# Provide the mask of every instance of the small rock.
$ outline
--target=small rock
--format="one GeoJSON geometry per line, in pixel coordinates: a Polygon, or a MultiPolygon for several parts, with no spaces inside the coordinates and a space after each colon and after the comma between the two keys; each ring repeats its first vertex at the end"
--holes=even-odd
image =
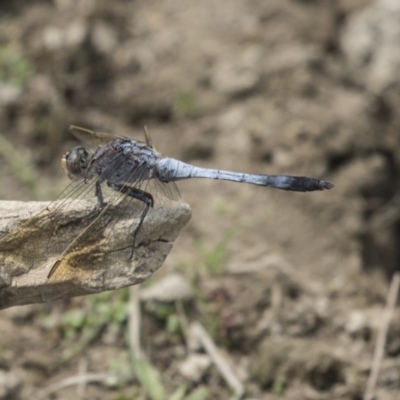
{"type": "Polygon", "coordinates": [[[0,400],[9,400],[16,396],[21,386],[21,381],[16,375],[11,372],[7,372],[3,370],[0,370],[0,400]]]}
{"type": "Polygon", "coordinates": [[[352,336],[365,336],[367,329],[368,331],[367,320],[366,316],[363,312],[359,311],[352,311],[349,315],[347,321],[345,325],[345,329],[348,334],[352,336]]]}
{"type": "Polygon", "coordinates": [[[1,84],[0,85],[0,103],[4,105],[12,104],[16,102],[18,99],[22,91],[20,87],[14,85],[3,83],[1,84]]]}
{"type": "Polygon", "coordinates": [[[108,26],[103,23],[97,23],[94,27],[92,34],[92,41],[94,46],[99,52],[104,53],[108,53],[114,49],[117,43],[117,38],[114,30],[108,26]]]}
{"type": "Polygon", "coordinates": [[[64,43],[64,39],[62,30],[60,28],[53,26],[48,26],[43,32],[43,43],[44,47],[51,51],[53,50],[57,50],[62,47],[64,43]]]}
{"type": "Polygon", "coordinates": [[[83,43],[87,35],[87,26],[81,22],[77,21],[75,21],[68,27],[65,33],[65,41],[67,45],[73,47],[77,47],[83,43]]]}
{"type": "Polygon", "coordinates": [[[178,370],[181,375],[190,380],[197,383],[201,380],[204,374],[211,365],[211,360],[209,356],[200,354],[191,354],[178,366],[178,370]]]}
{"type": "Polygon", "coordinates": [[[141,300],[145,301],[149,301],[153,300],[163,302],[170,302],[180,300],[189,300],[193,298],[193,293],[191,288],[188,282],[180,275],[176,273],[173,273],[161,279],[150,287],[141,290],[140,295],[141,300]]]}
{"type": "Polygon", "coordinates": [[[189,351],[194,353],[202,350],[203,347],[201,342],[198,336],[194,330],[192,329],[188,329],[187,332],[187,347],[189,351]]]}

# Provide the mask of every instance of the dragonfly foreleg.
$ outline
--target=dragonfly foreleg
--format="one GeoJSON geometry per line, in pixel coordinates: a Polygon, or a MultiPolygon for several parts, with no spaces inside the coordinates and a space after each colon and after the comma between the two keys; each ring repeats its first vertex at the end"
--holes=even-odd
{"type": "Polygon", "coordinates": [[[153,196],[149,193],[143,190],[133,187],[127,186],[124,184],[119,184],[113,183],[108,181],[107,184],[109,187],[128,196],[138,200],[144,203],[145,205],[140,217],[139,223],[135,230],[133,234],[133,239],[132,248],[131,252],[130,259],[132,259],[135,247],[136,237],[139,231],[148,212],[149,208],[154,206],[154,201],[153,196]]]}
{"type": "Polygon", "coordinates": [[[97,180],[96,183],[95,194],[97,198],[99,205],[100,210],[103,209],[106,204],[104,201],[104,200],[101,188],[101,184],[100,180],[97,180]]]}
{"type": "Polygon", "coordinates": [[[85,219],[89,219],[100,214],[104,208],[107,204],[104,200],[101,188],[101,182],[99,179],[97,182],[96,180],[95,193],[96,197],[98,201],[98,205],[85,217],[85,219]]]}

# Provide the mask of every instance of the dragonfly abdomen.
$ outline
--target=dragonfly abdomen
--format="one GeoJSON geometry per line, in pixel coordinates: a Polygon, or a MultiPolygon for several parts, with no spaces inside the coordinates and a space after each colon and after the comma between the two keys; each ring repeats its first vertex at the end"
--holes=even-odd
{"type": "Polygon", "coordinates": [[[311,191],[330,189],[334,187],[332,183],[312,178],[304,177],[280,175],[259,175],[204,168],[198,167],[170,158],[162,158],[157,163],[157,168],[159,175],[159,179],[165,182],[181,180],[193,178],[205,178],[238,182],[243,182],[263,186],[267,186],[283,190],[304,192],[311,191]]]}

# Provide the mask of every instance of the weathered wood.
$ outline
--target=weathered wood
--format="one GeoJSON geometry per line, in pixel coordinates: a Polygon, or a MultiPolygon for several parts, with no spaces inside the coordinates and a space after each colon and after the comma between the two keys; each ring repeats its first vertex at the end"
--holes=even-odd
{"type": "Polygon", "coordinates": [[[75,200],[66,207],[62,202],[45,203],[41,202],[0,202],[0,309],[16,305],[44,302],[56,298],[90,294],[137,284],[147,279],[161,266],[172,247],[172,243],[190,218],[191,214],[189,206],[177,203],[171,207],[150,210],[139,233],[132,260],[130,257],[132,248],[132,233],[138,222],[137,215],[131,216],[132,208],[122,203],[106,209],[100,218],[94,212],[95,202],[84,200],[75,200]],[[54,274],[48,279],[49,272],[57,264],[54,274]]]}

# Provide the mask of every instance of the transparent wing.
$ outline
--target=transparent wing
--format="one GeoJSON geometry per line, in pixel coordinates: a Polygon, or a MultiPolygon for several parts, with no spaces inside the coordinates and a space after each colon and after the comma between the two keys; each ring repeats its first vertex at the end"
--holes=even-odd
{"type": "Polygon", "coordinates": [[[70,131],[76,138],[89,147],[96,148],[118,138],[121,138],[121,136],[114,135],[110,133],[102,132],[97,132],[81,127],[76,126],[72,124],[69,128],[70,131]]]}
{"type": "MultiPolygon", "coordinates": [[[[87,220],[82,219],[82,215],[77,212],[88,202],[92,204],[94,210],[99,206],[95,195],[97,181],[99,183],[99,177],[93,178],[89,180],[82,175],[79,179],[72,181],[60,194],[56,199],[46,206],[44,206],[43,210],[15,227],[11,232],[0,238],[0,263],[10,256],[14,259],[18,261],[18,254],[20,259],[31,259],[37,263],[36,257],[43,261],[51,257],[61,254],[68,244],[60,242],[57,232],[61,226],[67,222],[73,225],[76,216],[76,224],[82,224],[82,232],[93,217],[89,216],[87,220]],[[39,256],[36,248],[43,248],[43,243],[47,243],[39,256]]],[[[119,194],[112,191],[103,184],[106,195],[114,194],[114,202],[118,202],[119,194]]],[[[113,157],[118,158],[120,155],[116,153],[113,157]]]]}
{"type": "Polygon", "coordinates": [[[155,207],[158,207],[158,202],[162,204],[168,202],[166,199],[174,201],[180,201],[180,193],[178,188],[175,182],[162,182],[158,179],[154,179],[150,181],[147,181],[145,189],[151,193],[154,193],[155,199],[155,207]]]}

